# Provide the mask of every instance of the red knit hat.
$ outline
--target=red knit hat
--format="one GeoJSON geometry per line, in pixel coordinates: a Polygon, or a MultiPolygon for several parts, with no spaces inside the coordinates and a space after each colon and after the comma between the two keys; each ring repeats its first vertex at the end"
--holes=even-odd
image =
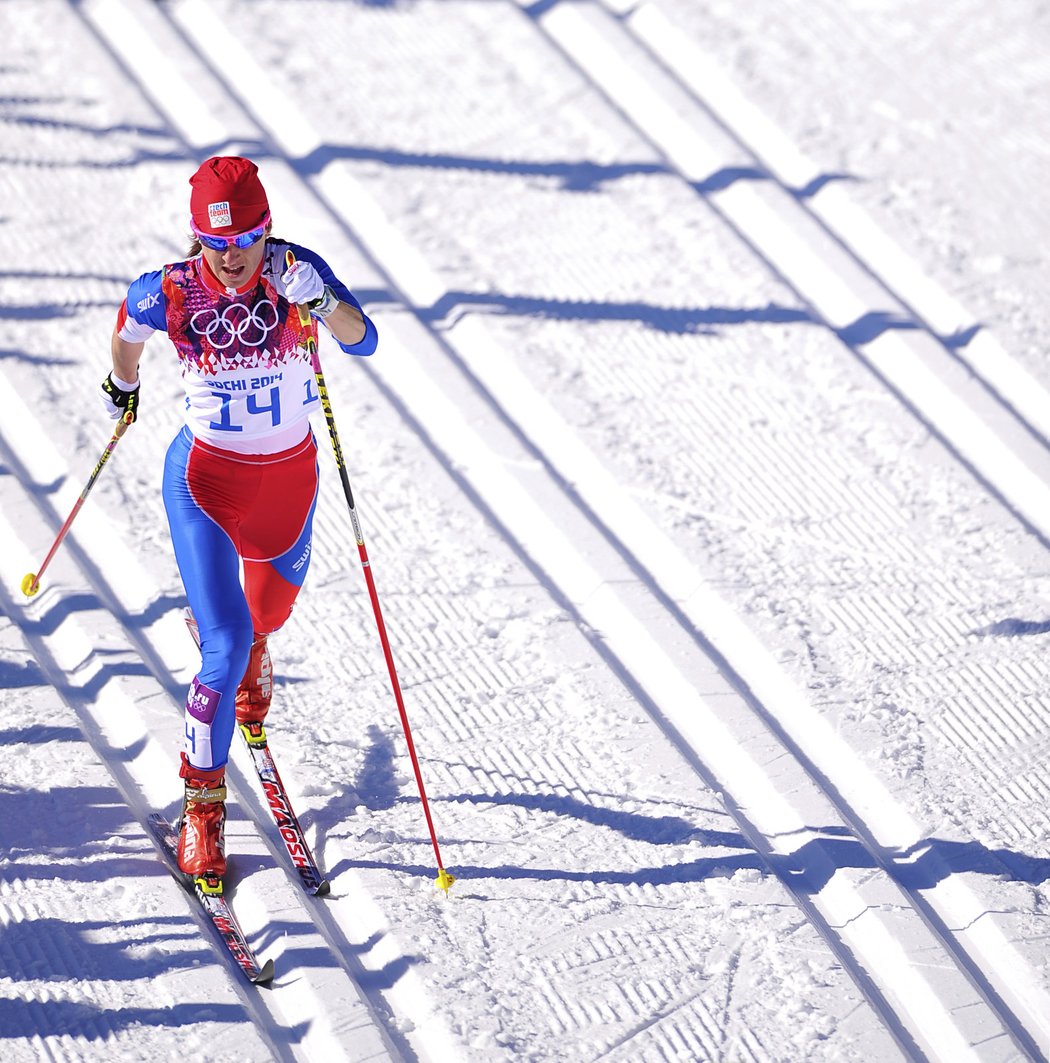
{"type": "Polygon", "coordinates": [[[203,163],[189,181],[192,187],[190,206],[193,225],[201,232],[218,235],[237,234],[258,227],[269,209],[265,191],[259,179],[257,166],[249,160],[241,157],[212,157],[203,163]]]}

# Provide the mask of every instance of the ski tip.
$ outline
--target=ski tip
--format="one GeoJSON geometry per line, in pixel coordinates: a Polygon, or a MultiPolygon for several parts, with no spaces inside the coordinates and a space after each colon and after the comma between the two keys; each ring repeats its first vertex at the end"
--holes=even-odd
{"type": "Polygon", "coordinates": [[[313,896],[325,897],[331,894],[331,883],[326,879],[322,879],[321,881],[314,891],[313,896]]]}
{"type": "Polygon", "coordinates": [[[455,877],[442,867],[437,877],[436,882],[439,889],[443,890],[446,896],[448,896],[449,890],[452,885],[455,881],[455,877]]]}
{"type": "Polygon", "coordinates": [[[271,957],[265,963],[251,979],[253,984],[264,987],[269,985],[272,981],[274,977],[275,971],[274,961],[271,957]]]}

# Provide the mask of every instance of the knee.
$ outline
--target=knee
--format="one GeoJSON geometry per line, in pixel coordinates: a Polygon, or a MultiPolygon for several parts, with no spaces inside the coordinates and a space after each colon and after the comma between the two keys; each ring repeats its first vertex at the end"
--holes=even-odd
{"type": "Polygon", "coordinates": [[[216,688],[222,691],[236,687],[246,669],[254,636],[252,623],[249,617],[240,623],[217,626],[206,633],[202,633],[201,649],[202,661],[201,675],[213,676],[221,685],[216,688]]]}
{"type": "Polygon", "coordinates": [[[255,630],[262,634],[271,634],[279,630],[290,617],[292,605],[283,603],[276,608],[272,607],[261,609],[254,619],[255,630]]]}

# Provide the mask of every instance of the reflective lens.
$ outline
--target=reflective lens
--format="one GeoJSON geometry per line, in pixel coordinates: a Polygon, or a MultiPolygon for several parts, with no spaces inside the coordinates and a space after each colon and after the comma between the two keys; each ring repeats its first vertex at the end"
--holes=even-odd
{"type": "Polygon", "coordinates": [[[269,212],[257,228],[230,237],[220,236],[204,233],[197,229],[191,221],[191,228],[197,238],[203,246],[215,251],[224,252],[232,245],[241,249],[245,249],[255,244],[265,235],[266,227],[270,219],[269,212]]]}

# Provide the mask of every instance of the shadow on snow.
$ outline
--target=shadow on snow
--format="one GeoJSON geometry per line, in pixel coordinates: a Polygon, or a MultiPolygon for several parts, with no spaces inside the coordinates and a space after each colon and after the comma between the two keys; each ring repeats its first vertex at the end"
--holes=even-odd
{"type": "Polygon", "coordinates": [[[106,1040],[112,1032],[137,1027],[189,1027],[202,1022],[241,1023],[246,1021],[245,1009],[239,1004],[219,1004],[207,1001],[177,1004],[168,1007],[107,1009],[80,1002],[57,1000],[39,1001],[0,997],[0,1040],[38,1037],[77,1037],[92,1041],[106,1040]]]}
{"type": "Polygon", "coordinates": [[[1015,637],[1050,633],[1050,619],[1041,621],[1034,621],[1011,617],[997,621],[985,627],[972,631],[972,635],[983,637],[995,636],[1006,637],[1015,637]]]}
{"type": "MultiPolygon", "coordinates": [[[[736,845],[747,852],[699,858],[691,861],[614,869],[463,865],[450,861],[447,868],[464,881],[494,879],[580,882],[645,886],[658,886],[699,882],[745,870],[774,873],[798,892],[815,894],[825,887],[837,871],[848,868],[873,869],[882,866],[905,891],[928,890],[953,874],[976,873],[1037,885],[1050,880],[1050,860],[1003,849],[990,849],[976,842],[959,842],[929,838],[906,851],[887,853],[881,866],[869,850],[856,839],[827,830],[788,855],[762,854],[749,847],[743,839],[712,844],[736,845]]],[[[413,865],[374,860],[345,860],[330,872],[333,878],[344,869],[359,868],[394,871],[417,877],[433,877],[436,869],[427,865],[413,865]]],[[[455,797],[447,800],[474,800],[489,802],[490,798],[455,797]]]]}

